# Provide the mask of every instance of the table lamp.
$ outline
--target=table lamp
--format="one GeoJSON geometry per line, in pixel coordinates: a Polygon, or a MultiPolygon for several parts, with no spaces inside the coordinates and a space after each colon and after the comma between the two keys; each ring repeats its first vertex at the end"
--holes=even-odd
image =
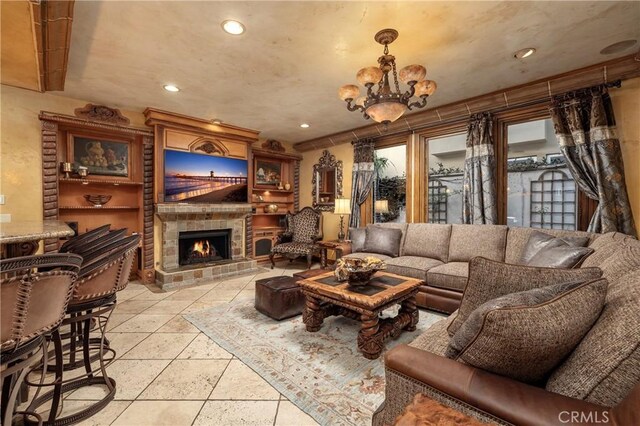
{"type": "Polygon", "coordinates": [[[376,200],[375,203],[374,210],[375,208],[375,213],[389,213],[389,211],[388,200],[376,200]]]}
{"type": "Polygon", "coordinates": [[[340,229],[338,235],[338,239],[341,243],[345,239],[344,226],[343,219],[344,221],[344,215],[348,215],[351,213],[350,202],[350,198],[335,198],[334,214],[340,214],[340,229]]]}

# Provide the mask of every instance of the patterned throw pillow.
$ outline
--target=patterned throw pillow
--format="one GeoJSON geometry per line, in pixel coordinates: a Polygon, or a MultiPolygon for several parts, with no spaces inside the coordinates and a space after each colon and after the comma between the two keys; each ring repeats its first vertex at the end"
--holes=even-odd
{"type": "Polygon", "coordinates": [[[454,335],[463,323],[475,309],[487,301],[509,294],[557,284],[572,282],[583,282],[596,279],[601,277],[602,271],[598,268],[561,269],[536,267],[508,264],[478,257],[474,257],[469,264],[469,275],[457,315],[447,329],[450,336],[454,335]]]}
{"type": "Polygon", "coordinates": [[[529,262],[538,254],[542,251],[557,247],[585,247],[589,241],[589,236],[581,237],[557,237],[538,231],[534,231],[530,236],[523,250],[522,256],[519,263],[525,265],[531,265],[529,262]]]}
{"type": "Polygon", "coordinates": [[[558,284],[503,296],[485,303],[475,310],[471,314],[452,338],[446,353],[447,357],[458,360],[484,370],[531,384],[541,384],[548,376],[574,349],[597,321],[604,306],[608,283],[605,278],[592,281],[558,284]]]}
{"type": "Polygon", "coordinates": [[[364,246],[366,235],[366,228],[353,228],[349,227],[349,237],[351,241],[351,248],[352,252],[360,252],[364,251],[364,246]]]}

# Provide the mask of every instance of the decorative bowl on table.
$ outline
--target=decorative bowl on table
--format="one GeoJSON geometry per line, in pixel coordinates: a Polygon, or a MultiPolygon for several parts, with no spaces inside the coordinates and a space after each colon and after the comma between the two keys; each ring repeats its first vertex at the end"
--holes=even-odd
{"type": "Polygon", "coordinates": [[[338,281],[342,282],[347,281],[352,286],[366,286],[375,272],[386,269],[386,264],[381,260],[371,256],[363,258],[341,258],[336,261],[336,268],[334,273],[338,281]]]}
{"type": "Polygon", "coordinates": [[[109,195],[87,194],[83,196],[85,197],[84,198],[96,207],[102,207],[102,205],[106,204],[112,197],[113,196],[109,195]]]}
{"type": "Polygon", "coordinates": [[[278,210],[279,206],[276,204],[271,204],[264,206],[263,211],[266,213],[276,213],[278,210]]]}

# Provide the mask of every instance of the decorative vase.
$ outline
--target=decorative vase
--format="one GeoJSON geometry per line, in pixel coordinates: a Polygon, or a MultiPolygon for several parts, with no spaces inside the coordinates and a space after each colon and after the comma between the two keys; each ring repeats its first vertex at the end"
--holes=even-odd
{"type": "Polygon", "coordinates": [[[102,207],[102,205],[106,204],[113,197],[110,195],[104,195],[90,194],[86,194],[88,195],[84,195],[84,198],[96,207],[102,207]]]}
{"type": "Polygon", "coordinates": [[[372,277],[377,271],[386,269],[386,265],[383,260],[370,256],[369,256],[363,259],[355,258],[341,258],[337,260],[334,274],[337,280],[341,282],[348,281],[348,284],[355,287],[367,285],[372,277]]]}
{"type": "Polygon", "coordinates": [[[278,190],[283,190],[284,188],[282,182],[279,182],[278,185],[278,190]]]}
{"type": "Polygon", "coordinates": [[[77,170],[77,174],[81,177],[87,177],[88,173],[88,169],[85,167],[80,166],[77,170]]]}
{"type": "Polygon", "coordinates": [[[265,213],[276,213],[278,210],[278,205],[274,204],[270,204],[266,206],[265,205],[263,209],[265,213]]]}
{"type": "Polygon", "coordinates": [[[290,183],[285,183],[284,187],[286,191],[287,190],[290,190],[291,188],[291,187],[290,183]]]}

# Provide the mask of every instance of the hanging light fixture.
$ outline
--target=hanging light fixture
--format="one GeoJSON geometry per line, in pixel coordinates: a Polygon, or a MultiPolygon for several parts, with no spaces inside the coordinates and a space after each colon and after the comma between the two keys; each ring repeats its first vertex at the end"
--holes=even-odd
{"type": "Polygon", "coordinates": [[[366,87],[367,91],[366,96],[360,96],[360,88],[356,85],[350,84],[342,86],[339,90],[339,97],[347,103],[348,111],[362,111],[365,119],[371,118],[375,121],[385,125],[396,120],[402,116],[406,110],[425,107],[427,103],[427,97],[433,94],[437,87],[434,81],[425,79],[427,70],[421,65],[409,65],[401,69],[398,75],[394,56],[389,54],[389,46],[398,36],[398,32],[393,29],[385,29],[378,32],[373,39],[384,46],[383,55],[378,58],[379,67],[367,67],[358,71],[356,77],[359,83],[366,87]],[[402,93],[398,80],[407,84],[410,89],[402,93]],[[391,84],[389,75],[391,71],[393,81],[391,84]],[[375,85],[379,86],[377,92],[373,90],[375,85]],[[415,95],[420,100],[413,101],[415,95]]]}

